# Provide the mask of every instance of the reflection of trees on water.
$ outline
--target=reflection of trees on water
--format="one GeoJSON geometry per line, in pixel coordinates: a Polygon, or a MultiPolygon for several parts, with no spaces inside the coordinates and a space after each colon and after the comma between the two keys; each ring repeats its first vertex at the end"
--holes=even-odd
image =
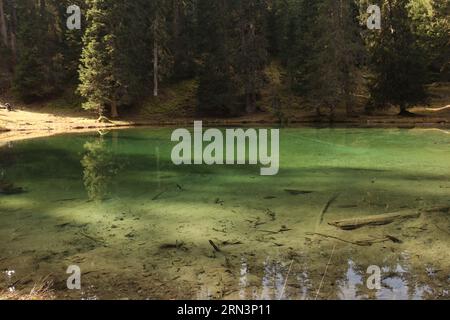
{"type": "Polygon", "coordinates": [[[347,263],[333,263],[325,274],[325,265],[315,262],[303,263],[295,260],[291,272],[289,272],[290,264],[274,260],[265,261],[262,266],[258,264],[250,266],[246,259],[241,260],[239,277],[236,281],[239,299],[299,299],[303,300],[328,299],[341,299],[345,300],[366,299],[385,299],[389,300],[396,299],[403,300],[432,299],[448,297],[448,292],[442,284],[442,280],[427,276],[421,266],[413,266],[407,260],[388,263],[382,266],[382,281],[380,290],[372,290],[367,287],[367,280],[369,275],[366,271],[368,267],[367,263],[359,264],[352,260],[352,256],[346,258],[347,263]],[[260,279],[251,283],[250,278],[260,279]]]}
{"type": "Polygon", "coordinates": [[[83,176],[84,184],[90,200],[96,200],[101,201],[106,199],[109,194],[109,187],[113,178],[118,172],[120,168],[118,164],[115,162],[114,155],[111,149],[107,144],[103,136],[102,136],[95,140],[85,143],[84,146],[85,153],[81,161],[81,165],[83,166],[83,176]]]}

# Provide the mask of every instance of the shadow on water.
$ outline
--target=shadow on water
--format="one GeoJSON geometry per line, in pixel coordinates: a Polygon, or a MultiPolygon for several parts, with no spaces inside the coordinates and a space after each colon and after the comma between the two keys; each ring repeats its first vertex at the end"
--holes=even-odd
{"type": "Polygon", "coordinates": [[[0,287],[18,281],[24,288],[43,276],[54,273],[56,293],[62,297],[74,297],[64,287],[65,275],[61,270],[74,263],[86,268],[89,289],[79,293],[84,297],[275,299],[419,299],[448,298],[450,260],[448,247],[450,226],[448,214],[423,215],[420,219],[344,233],[318,221],[318,215],[332,195],[338,193],[339,197],[327,213],[325,221],[408,209],[416,210],[433,206],[450,206],[449,156],[441,137],[412,134],[399,130],[290,129],[283,131],[281,139],[281,171],[275,178],[259,176],[259,166],[174,166],[171,160],[170,130],[139,130],[116,131],[105,135],[88,134],[32,140],[14,144],[0,151],[1,179],[25,188],[27,193],[0,197],[0,267],[4,270],[15,270],[17,279],[0,279],[0,287]],[[366,247],[359,247],[345,242],[321,238],[315,232],[346,239],[371,238],[387,234],[402,238],[402,244],[382,243],[366,247]],[[367,268],[374,264],[382,270],[381,288],[369,290],[367,268]],[[216,253],[207,240],[213,240],[222,250],[216,253]]]}

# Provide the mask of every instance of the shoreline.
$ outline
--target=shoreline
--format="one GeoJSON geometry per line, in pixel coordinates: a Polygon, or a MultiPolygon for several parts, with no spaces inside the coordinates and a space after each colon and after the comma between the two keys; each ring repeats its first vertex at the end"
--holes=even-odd
{"type": "MultiPolygon", "coordinates": [[[[0,107],[0,143],[62,134],[79,133],[106,130],[115,130],[144,127],[185,127],[190,128],[195,120],[202,120],[205,126],[213,127],[236,126],[257,127],[266,126],[270,127],[279,126],[282,120],[283,127],[342,128],[395,128],[410,129],[417,128],[450,130],[450,83],[437,83],[429,86],[430,99],[426,105],[419,105],[409,110],[417,116],[407,117],[398,115],[399,109],[393,106],[385,108],[371,115],[366,114],[361,103],[354,106],[355,117],[348,117],[343,109],[337,109],[332,123],[327,115],[317,116],[314,109],[286,101],[278,114],[269,108],[261,108],[259,112],[253,114],[229,118],[207,117],[196,116],[193,106],[195,102],[189,94],[179,92],[175,89],[166,89],[167,93],[158,100],[154,101],[138,112],[130,110],[128,114],[121,114],[121,118],[116,120],[110,119],[105,123],[99,122],[96,114],[81,109],[68,106],[65,101],[59,102],[52,101],[45,103],[38,103],[27,105],[14,100],[12,96],[0,96],[0,101],[12,101],[15,108],[10,112],[0,107]],[[190,103],[174,103],[177,94],[190,103]],[[173,107],[167,108],[166,104],[174,100],[173,107]]],[[[269,103],[267,99],[260,102],[264,105],[269,103]]]]}
{"type": "MultiPolygon", "coordinates": [[[[21,128],[0,128],[0,145],[10,142],[68,134],[82,133],[106,130],[120,130],[136,128],[168,127],[183,126],[190,127],[197,118],[181,118],[183,119],[165,120],[153,120],[133,121],[131,120],[111,121],[111,123],[100,123],[91,119],[89,123],[81,122],[69,125],[49,126],[43,128],[41,123],[29,124],[25,127],[21,128]]],[[[450,129],[450,120],[444,117],[434,118],[427,117],[405,118],[386,116],[366,116],[352,119],[337,119],[333,122],[308,118],[298,119],[292,119],[286,127],[335,128],[367,128],[380,129],[387,128],[410,129],[434,129],[449,133],[446,129],[450,129]]],[[[253,120],[245,118],[211,119],[202,119],[204,125],[221,127],[228,126],[252,126],[259,127],[263,125],[272,126],[279,125],[279,122],[271,118],[253,120]]]]}

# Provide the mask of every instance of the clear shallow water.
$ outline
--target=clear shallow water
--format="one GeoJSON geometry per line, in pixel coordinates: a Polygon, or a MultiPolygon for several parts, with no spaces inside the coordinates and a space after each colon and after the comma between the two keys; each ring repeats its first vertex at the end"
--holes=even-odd
{"type": "Polygon", "coordinates": [[[367,227],[352,231],[342,231],[326,223],[333,220],[401,211],[412,211],[434,207],[450,207],[450,135],[438,131],[362,129],[283,129],[280,138],[280,173],[274,177],[259,176],[259,166],[174,166],[170,159],[172,129],[135,129],[108,133],[102,136],[97,133],[61,136],[12,143],[0,149],[1,180],[25,189],[26,193],[0,196],[0,289],[27,292],[44,277],[51,277],[57,298],[132,298],[205,299],[449,299],[450,281],[450,218],[448,212],[423,213],[419,218],[396,222],[385,226],[367,227]],[[69,291],[66,287],[66,267],[76,264],[82,269],[82,291],[69,291]],[[382,269],[381,290],[367,289],[367,269],[372,264],[382,269]],[[349,242],[383,237],[387,235],[397,237],[403,243],[385,242],[360,247],[349,242]],[[333,195],[337,196],[320,224],[320,214],[324,206],[333,195]],[[213,241],[222,251],[216,253],[208,240],[213,241]],[[312,192],[294,195],[285,190],[312,192]]]}

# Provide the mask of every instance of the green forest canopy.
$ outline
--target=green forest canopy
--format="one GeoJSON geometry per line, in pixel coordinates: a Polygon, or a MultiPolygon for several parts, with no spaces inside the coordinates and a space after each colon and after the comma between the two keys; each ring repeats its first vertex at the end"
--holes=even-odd
{"type": "MultiPolygon", "coordinates": [[[[0,0],[0,89],[11,89],[24,103],[56,97],[66,90],[72,90],[82,97],[84,108],[116,117],[127,108],[138,108],[142,100],[151,95],[158,95],[160,87],[188,79],[195,79],[198,84],[196,111],[201,115],[231,116],[256,112],[262,88],[268,81],[264,71],[274,60],[283,68],[284,80],[294,94],[303,97],[320,111],[320,107],[328,108],[333,113],[338,108],[344,108],[350,116],[353,112],[354,97],[362,86],[370,92],[368,107],[375,108],[393,105],[400,107],[402,112],[427,98],[423,85],[436,81],[449,81],[449,18],[450,2],[437,0],[225,0],[0,0]],[[67,6],[77,4],[82,10],[82,30],[67,30],[67,6]],[[369,30],[366,25],[367,7],[376,3],[381,9],[381,30],[369,30]]],[[[275,87],[272,93],[275,100],[278,94],[275,87]]]]}

